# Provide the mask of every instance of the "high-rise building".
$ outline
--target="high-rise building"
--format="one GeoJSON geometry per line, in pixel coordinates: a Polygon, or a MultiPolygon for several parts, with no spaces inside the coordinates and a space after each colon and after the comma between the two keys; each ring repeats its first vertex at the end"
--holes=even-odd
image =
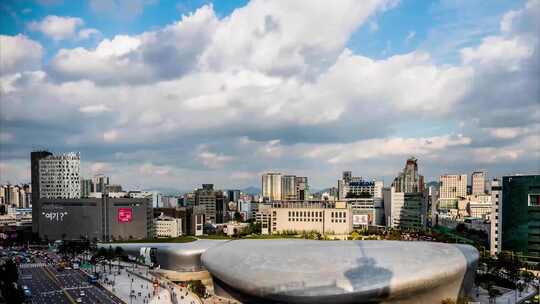
{"type": "Polygon", "coordinates": [[[47,156],[39,160],[39,198],[80,198],[80,193],[81,189],[80,184],[80,154],[71,152],[64,154],[47,156]]]}
{"type": "Polygon", "coordinates": [[[295,177],[296,193],[296,199],[301,200],[307,200],[309,195],[309,189],[308,178],[306,177],[295,177]]]}
{"type": "Polygon", "coordinates": [[[213,184],[203,184],[201,189],[195,190],[195,205],[203,206],[205,211],[205,218],[206,222],[211,223],[216,223],[216,194],[213,187],[213,184]]]}
{"type": "Polygon", "coordinates": [[[293,175],[283,175],[281,178],[281,199],[284,200],[296,200],[296,177],[293,175]]]}
{"type": "Polygon", "coordinates": [[[383,197],[385,210],[386,222],[387,226],[405,229],[421,229],[425,227],[427,223],[427,215],[428,195],[425,189],[423,176],[419,174],[417,160],[416,158],[412,157],[407,159],[405,167],[394,180],[390,188],[385,188],[383,192],[383,197]]]}
{"type": "Polygon", "coordinates": [[[418,174],[418,169],[417,158],[412,157],[406,160],[406,164],[403,170],[394,180],[392,186],[395,188],[396,192],[405,192],[409,193],[416,192],[424,192],[424,180],[423,176],[418,174]]]}
{"type": "Polygon", "coordinates": [[[493,182],[491,191],[492,195],[491,238],[490,251],[493,254],[503,251],[512,251],[526,256],[528,260],[539,262],[540,260],[540,175],[522,175],[518,176],[503,176],[501,180],[493,182]]]}
{"type": "MultiPolygon", "coordinates": [[[[35,151],[31,153],[31,177],[32,199],[33,202],[37,201],[40,197],[40,184],[39,186],[40,178],[40,170],[39,161],[43,158],[54,155],[50,152],[46,151],[35,151]]],[[[37,227],[33,227],[33,232],[37,232],[37,227]]]]}
{"type": "Polygon", "coordinates": [[[227,190],[227,196],[228,202],[238,202],[240,198],[241,191],[239,190],[227,190]]]}
{"type": "Polygon", "coordinates": [[[262,194],[263,198],[271,201],[278,200],[282,200],[282,180],[281,182],[282,177],[282,173],[273,173],[269,172],[262,175],[262,194]]]}
{"type": "Polygon", "coordinates": [[[94,188],[92,192],[101,192],[101,193],[105,192],[106,188],[106,186],[110,184],[110,178],[107,176],[100,174],[95,176],[92,179],[93,186],[94,188]]]}
{"type": "Polygon", "coordinates": [[[5,185],[0,185],[0,204],[4,204],[10,207],[21,208],[29,208],[31,192],[30,186],[26,184],[24,185],[14,185],[9,184],[5,185]]]}
{"type": "Polygon", "coordinates": [[[486,181],[487,173],[483,171],[476,171],[478,172],[473,172],[471,176],[472,192],[473,195],[478,195],[487,193],[486,192],[486,181]]]}
{"type": "Polygon", "coordinates": [[[427,192],[399,192],[393,187],[390,188],[384,188],[384,194],[385,214],[387,217],[387,226],[395,228],[406,229],[421,229],[425,227],[427,223],[427,192]]]}
{"type": "Polygon", "coordinates": [[[440,199],[457,199],[461,197],[465,197],[467,194],[467,175],[440,175],[439,195],[440,199]]]}
{"type": "Polygon", "coordinates": [[[341,200],[348,198],[360,198],[371,197],[382,198],[382,189],[383,185],[382,181],[369,181],[365,180],[360,176],[352,176],[352,171],[343,171],[342,179],[338,180],[338,199],[341,200]]]}
{"type": "Polygon", "coordinates": [[[81,198],[88,198],[90,195],[90,193],[94,192],[93,184],[92,179],[81,179],[81,198]]]}

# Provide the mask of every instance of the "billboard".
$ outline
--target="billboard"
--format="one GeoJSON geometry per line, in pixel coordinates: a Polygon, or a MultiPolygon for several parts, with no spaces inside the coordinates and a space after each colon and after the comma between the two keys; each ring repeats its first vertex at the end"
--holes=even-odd
{"type": "Polygon", "coordinates": [[[132,220],[133,215],[132,210],[132,208],[119,208],[118,211],[118,222],[123,223],[130,223],[132,220]]]}
{"type": "Polygon", "coordinates": [[[354,214],[353,217],[353,225],[368,225],[369,223],[369,216],[366,214],[354,214]]]}

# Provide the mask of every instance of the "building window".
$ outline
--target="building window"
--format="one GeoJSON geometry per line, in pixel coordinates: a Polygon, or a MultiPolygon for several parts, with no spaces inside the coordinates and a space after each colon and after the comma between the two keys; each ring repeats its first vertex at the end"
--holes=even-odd
{"type": "Polygon", "coordinates": [[[530,195],[529,196],[529,206],[533,206],[537,207],[540,206],[540,194],[532,194],[530,195]]]}

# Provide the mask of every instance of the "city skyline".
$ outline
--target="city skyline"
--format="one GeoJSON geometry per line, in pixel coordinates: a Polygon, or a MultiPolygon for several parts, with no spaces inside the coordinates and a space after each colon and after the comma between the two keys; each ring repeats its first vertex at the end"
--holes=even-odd
{"type": "Polygon", "coordinates": [[[159,5],[139,1],[132,7],[124,9],[126,16],[114,15],[123,8],[92,1],[62,5],[62,1],[8,2],[1,7],[1,71],[2,96],[0,106],[0,183],[30,183],[30,152],[40,146],[54,153],[81,152],[81,177],[101,173],[129,188],[168,187],[186,191],[209,181],[224,189],[259,186],[262,173],[269,171],[308,177],[313,190],[334,186],[343,171],[353,171],[356,175],[381,180],[388,186],[411,155],[417,157],[426,182],[437,181],[442,174],[467,174],[486,169],[489,178],[517,173],[538,174],[540,166],[540,89],[539,35],[540,31],[540,0],[491,3],[439,1],[419,3],[380,0],[371,2],[305,3],[288,7],[260,1],[212,2],[195,1],[182,5],[163,0],[159,5]]]}

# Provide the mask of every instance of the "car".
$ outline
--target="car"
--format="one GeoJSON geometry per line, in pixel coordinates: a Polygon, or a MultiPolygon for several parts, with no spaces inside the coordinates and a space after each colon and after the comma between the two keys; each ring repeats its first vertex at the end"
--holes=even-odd
{"type": "Polygon", "coordinates": [[[78,303],[82,303],[82,297],[81,299],[80,297],[76,299],[77,304],[78,303]]]}
{"type": "Polygon", "coordinates": [[[80,296],[83,297],[81,296],[85,296],[85,291],[83,290],[80,291],[80,296]]]}

